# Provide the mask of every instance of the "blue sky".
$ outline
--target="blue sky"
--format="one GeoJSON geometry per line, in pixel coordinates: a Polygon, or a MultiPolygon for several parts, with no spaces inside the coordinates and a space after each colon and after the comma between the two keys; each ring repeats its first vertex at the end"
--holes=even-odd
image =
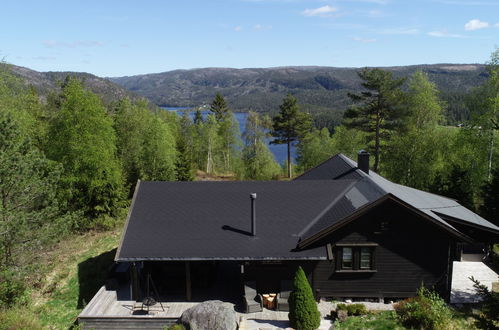
{"type": "Polygon", "coordinates": [[[484,63],[499,44],[499,0],[224,0],[115,1],[111,0],[88,1],[32,1],[2,1],[0,16],[0,56],[4,61],[42,71],[85,71],[101,76],[119,76],[204,67],[267,67],[293,65],[318,65],[344,67],[383,66],[434,63],[484,63]]]}

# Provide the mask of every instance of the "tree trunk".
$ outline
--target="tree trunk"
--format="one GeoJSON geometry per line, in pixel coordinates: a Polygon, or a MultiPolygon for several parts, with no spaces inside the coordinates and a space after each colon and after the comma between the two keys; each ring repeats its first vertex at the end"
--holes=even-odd
{"type": "Polygon", "coordinates": [[[290,180],[292,176],[291,169],[291,142],[289,139],[287,142],[287,161],[288,173],[288,177],[290,180]]]}

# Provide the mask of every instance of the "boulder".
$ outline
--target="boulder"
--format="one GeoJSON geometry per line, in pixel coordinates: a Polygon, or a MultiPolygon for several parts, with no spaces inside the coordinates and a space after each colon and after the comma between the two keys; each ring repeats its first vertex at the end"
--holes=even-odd
{"type": "Polygon", "coordinates": [[[233,304],[215,300],[210,301],[206,301],[199,304],[184,311],[181,316],[180,322],[186,326],[189,330],[210,330],[214,329],[221,330],[235,330],[237,327],[237,318],[233,304]]]}

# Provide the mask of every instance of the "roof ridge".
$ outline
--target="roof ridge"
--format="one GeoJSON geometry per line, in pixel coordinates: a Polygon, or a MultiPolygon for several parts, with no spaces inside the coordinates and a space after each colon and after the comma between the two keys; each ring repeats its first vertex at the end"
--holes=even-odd
{"type": "Polygon", "coordinates": [[[348,191],[349,191],[356,185],[357,181],[355,181],[350,184],[339,194],[333,200],[329,205],[325,208],[309,223],[298,233],[300,240],[302,236],[306,233],[335,205],[340,199],[344,197],[347,192],[348,191]]]}
{"type": "Polygon", "coordinates": [[[346,163],[347,163],[344,158],[350,159],[341,153],[337,153],[311,168],[307,170],[292,180],[293,181],[297,179],[311,171],[312,171],[317,168],[329,161],[336,157],[338,157],[343,161],[346,163]]]}

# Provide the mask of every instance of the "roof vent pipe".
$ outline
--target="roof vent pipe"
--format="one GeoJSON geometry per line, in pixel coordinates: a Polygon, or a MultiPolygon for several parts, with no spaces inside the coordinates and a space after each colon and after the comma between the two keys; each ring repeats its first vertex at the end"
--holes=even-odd
{"type": "Polygon", "coordinates": [[[367,174],[369,174],[369,159],[370,155],[367,151],[363,150],[360,150],[358,153],[358,168],[367,174]]]}
{"type": "Polygon", "coordinates": [[[251,232],[252,236],[256,236],[256,199],[257,195],[256,193],[252,193],[250,194],[251,202],[251,232]]]}

